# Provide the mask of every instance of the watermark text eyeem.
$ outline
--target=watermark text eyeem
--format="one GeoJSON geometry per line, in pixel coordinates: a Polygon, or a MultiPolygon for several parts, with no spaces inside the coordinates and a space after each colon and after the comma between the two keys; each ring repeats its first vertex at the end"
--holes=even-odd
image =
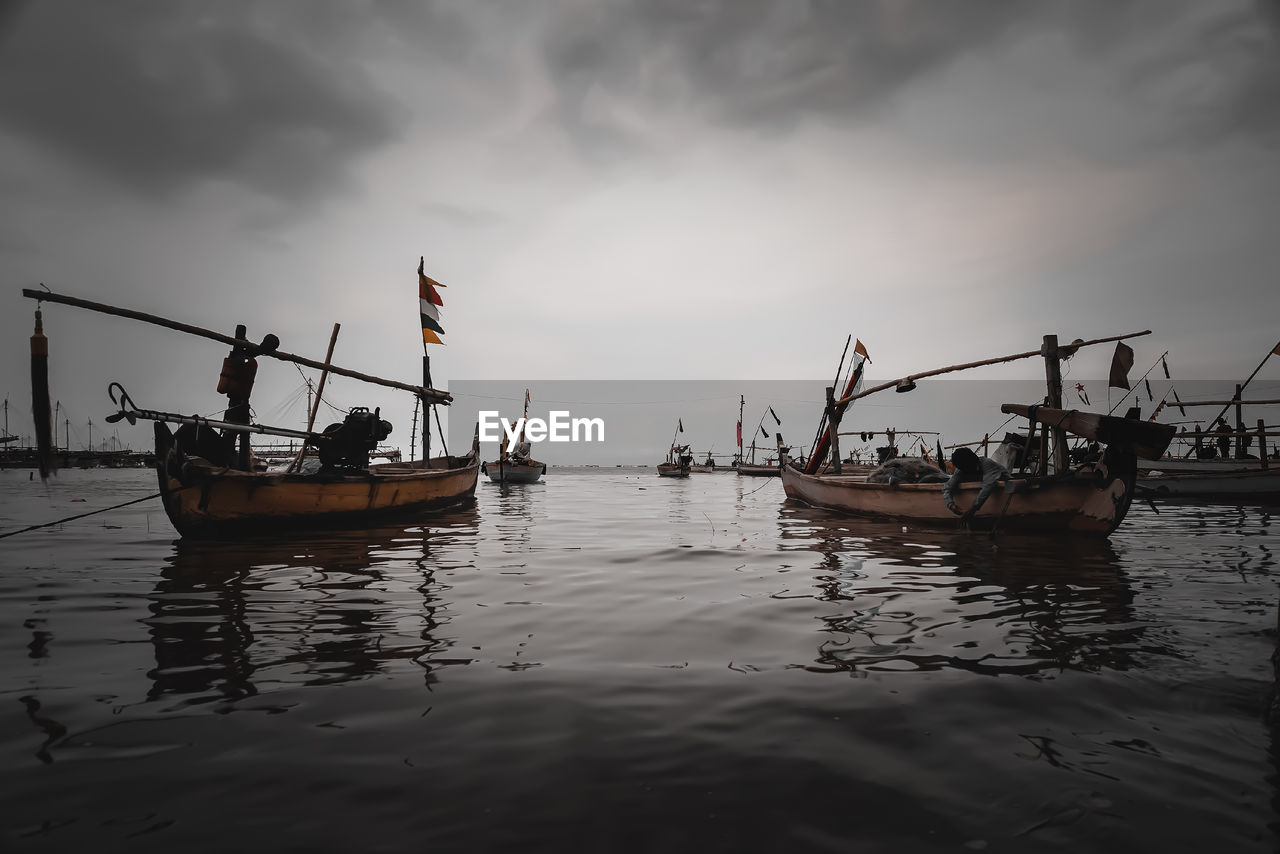
{"type": "Polygon", "coordinates": [[[549,419],[545,421],[539,418],[518,418],[514,423],[500,416],[497,410],[479,410],[478,415],[479,437],[482,442],[497,442],[505,435],[509,452],[514,450],[517,440],[521,435],[529,442],[549,441],[554,442],[604,442],[604,422],[602,418],[573,418],[568,411],[553,410],[549,412],[549,419]]]}

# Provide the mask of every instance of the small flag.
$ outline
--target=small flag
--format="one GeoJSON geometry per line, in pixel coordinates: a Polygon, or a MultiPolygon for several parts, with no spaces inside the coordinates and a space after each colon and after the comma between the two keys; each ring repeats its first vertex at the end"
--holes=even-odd
{"type": "Polygon", "coordinates": [[[1272,354],[1276,355],[1280,355],[1280,342],[1278,342],[1272,352],[1272,354]]]}
{"type": "Polygon", "coordinates": [[[945,472],[945,459],[943,449],[940,442],[940,438],[936,442],[936,452],[937,454],[936,461],[939,467],[945,472]]]}
{"type": "Polygon", "coordinates": [[[420,256],[420,261],[418,269],[420,306],[420,317],[424,343],[444,344],[440,336],[444,334],[444,330],[440,322],[440,309],[443,305],[442,299],[435,288],[445,286],[424,274],[424,258],[420,256]]]}
{"type": "MultiPolygon", "coordinates": [[[[866,361],[870,362],[869,356],[867,351],[860,339],[857,339],[855,345],[855,354],[861,355],[866,361]]],[[[1280,349],[1280,344],[1278,344],[1276,349],[1280,349]]]]}
{"type": "Polygon", "coordinates": [[[1186,413],[1185,409],[1182,405],[1180,400],[1175,390],[1171,389],[1175,402],[1179,409],[1182,415],[1185,417],[1186,413]]]}
{"type": "MultiPolygon", "coordinates": [[[[1171,377],[1167,362],[1164,356],[1161,357],[1161,362],[1164,374],[1167,379],[1171,379],[1171,377]]],[[[1276,345],[1280,347],[1280,344],[1276,345]]]]}
{"type": "Polygon", "coordinates": [[[782,423],[780,419],[772,409],[771,405],[769,408],[769,412],[775,420],[778,426],[781,426],[782,423]]]}
{"type": "Polygon", "coordinates": [[[742,444],[742,424],[740,420],[737,424],[737,444],[740,445],[742,444]]]}
{"type": "Polygon", "coordinates": [[[1132,348],[1122,342],[1117,342],[1116,348],[1110,370],[1108,388],[1122,388],[1128,390],[1130,387],[1127,375],[1133,364],[1134,354],[1132,348]]]}
{"type": "Polygon", "coordinates": [[[1086,405],[1090,405],[1090,403],[1085,387],[1082,383],[1077,383],[1075,387],[1082,403],[1086,405]]]}
{"type": "Polygon", "coordinates": [[[767,430],[761,425],[760,427],[760,431],[763,436],[767,439],[769,435],[767,430]]]}
{"type": "Polygon", "coordinates": [[[1146,391],[1150,400],[1154,401],[1154,397],[1148,380],[1144,380],[1146,391]]]}
{"type": "Polygon", "coordinates": [[[682,419],[678,419],[678,432],[683,432],[683,430],[682,419]]]}

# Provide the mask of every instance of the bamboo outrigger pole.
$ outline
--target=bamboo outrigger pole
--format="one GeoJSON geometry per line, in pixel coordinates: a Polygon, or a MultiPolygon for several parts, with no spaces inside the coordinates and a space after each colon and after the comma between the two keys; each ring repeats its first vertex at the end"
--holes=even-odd
{"type": "MultiPolygon", "coordinates": [[[[1272,355],[1280,352],[1280,341],[1266,355],[1245,381],[1237,387],[1236,398],[1239,398],[1243,391],[1258,373],[1272,355]]],[[[1244,405],[1239,399],[1226,402],[1223,408],[1213,420],[1214,421],[1226,414],[1229,408],[1234,405],[1244,405]]]]}
{"type": "Polygon", "coordinates": [[[63,295],[49,291],[23,288],[22,295],[33,300],[62,304],[149,323],[174,330],[220,342],[233,347],[242,347],[255,356],[267,356],[348,377],[372,384],[408,391],[435,403],[450,404],[453,398],[447,392],[370,375],[278,350],[262,350],[260,344],[154,315],[63,295]]]}
{"type": "MultiPolygon", "coordinates": [[[[875,393],[902,385],[912,384],[915,380],[952,372],[1035,357],[1044,355],[1042,348],[1021,353],[950,366],[914,374],[881,384],[858,393],[849,395],[836,401],[837,405],[849,403],[875,393]]],[[[1059,352],[1069,350],[1073,353],[1078,348],[1133,338],[1151,334],[1151,329],[1138,332],[1058,346],[1059,352]]]]}
{"type": "Polygon", "coordinates": [[[1224,406],[1228,407],[1236,405],[1237,403],[1243,406],[1250,405],[1269,405],[1280,404],[1280,399],[1269,399],[1265,400],[1232,400],[1224,401],[1220,400],[1204,401],[1181,401],[1180,406],[1184,407],[1205,406],[1224,406]]]}

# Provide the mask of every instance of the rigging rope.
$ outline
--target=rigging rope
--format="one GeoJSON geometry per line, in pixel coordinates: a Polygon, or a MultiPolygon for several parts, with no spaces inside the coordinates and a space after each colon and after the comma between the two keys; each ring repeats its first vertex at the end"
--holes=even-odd
{"type": "MultiPolygon", "coordinates": [[[[21,529],[0,534],[0,539],[28,532],[61,524],[132,505],[160,497],[162,493],[158,492],[153,494],[109,507],[91,511],[50,522],[31,526],[21,529]]],[[[181,490],[173,490],[176,492],[181,490]]]]}

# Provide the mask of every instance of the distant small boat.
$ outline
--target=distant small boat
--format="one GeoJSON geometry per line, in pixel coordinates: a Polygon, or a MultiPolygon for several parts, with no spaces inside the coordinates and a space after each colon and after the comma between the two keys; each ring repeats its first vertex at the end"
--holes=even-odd
{"type": "Polygon", "coordinates": [[[520,431],[515,435],[514,450],[508,452],[505,445],[500,446],[499,460],[483,463],[483,470],[491,481],[499,483],[515,483],[524,484],[537,482],[546,472],[546,464],[535,460],[529,456],[531,447],[524,433],[524,426],[527,422],[530,399],[530,391],[525,389],[524,413],[520,431]]]}
{"type": "Polygon", "coordinates": [[[768,439],[768,431],[762,426],[766,417],[771,416],[781,428],[781,421],[773,411],[771,406],[767,407],[753,433],[749,460],[746,454],[743,442],[742,421],[745,404],[745,397],[740,395],[740,409],[737,427],[738,454],[733,467],[739,476],[764,477],[773,477],[780,476],[780,465],[777,457],[769,456],[763,464],[757,464],[754,457],[758,446],[755,444],[757,436],[762,435],[768,439]]]}
{"type": "Polygon", "coordinates": [[[781,476],[781,466],[778,464],[760,464],[740,463],[736,466],[736,470],[739,475],[755,477],[777,477],[781,476]]]}
{"type": "Polygon", "coordinates": [[[504,483],[535,483],[546,473],[546,464],[530,459],[526,460],[516,459],[509,456],[501,460],[483,463],[483,471],[493,482],[504,483]]]}
{"type": "Polygon", "coordinates": [[[682,419],[680,419],[665,461],[656,467],[660,477],[689,477],[693,458],[688,445],[681,445],[676,442],[676,436],[683,431],[682,419]]]}

